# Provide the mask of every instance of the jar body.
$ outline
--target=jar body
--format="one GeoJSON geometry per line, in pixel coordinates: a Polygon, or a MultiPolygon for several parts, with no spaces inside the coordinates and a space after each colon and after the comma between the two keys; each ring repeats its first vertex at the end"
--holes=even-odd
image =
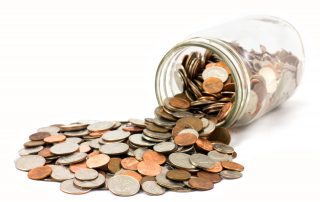
{"type": "Polygon", "coordinates": [[[207,50],[214,52],[221,60],[227,64],[230,69],[235,84],[236,94],[234,104],[232,109],[223,125],[227,127],[237,125],[245,125],[257,119],[286,101],[293,93],[299,84],[303,68],[304,54],[303,46],[299,35],[292,25],[280,19],[268,16],[252,17],[237,20],[195,34],[190,38],[177,45],[168,52],[159,65],[156,78],[156,91],[159,104],[166,98],[183,91],[175,74],[176,63],[181,63],[185,54],[195,50],[203,53],[207,50]]]}

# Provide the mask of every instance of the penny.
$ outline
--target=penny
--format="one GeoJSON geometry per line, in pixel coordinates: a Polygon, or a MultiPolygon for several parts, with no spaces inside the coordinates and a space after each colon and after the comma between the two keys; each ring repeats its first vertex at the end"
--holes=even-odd
{"type": "Polygon", "coordinates": [[[89,157],[86,162],[88,168],[97,168],[101,167],[105,165],[110,161],[110,157],[108,155],[104,154],[97,154],[97,155],[89,157]]]}
{"type": "Polygon", "coordinates": [[[234,150],[232,147],[225,144],[219,143],[215,143],[213,146],[216,151],[227,154],[231,154],[235,151],[234,150]]]}
{"type": "Polygon", "coordinates": [[[193,135],[195,134],[187,133],[183,133],[185,134],[180,134],[175,137],[174,140],[175,144],[179,145],[180,146],[189,146],[195,144],[197,140],[197,136],[193,135]]]}
{"type": "Polygon", "coordinates": [[[45,165],[46,160],[45,159],[44,157],[37,155],[28,155],[18,158],[15,162],[15,166],[18,170],[27,171],[31,170],[31,169],[45,165]]]}
{"type": "Polygon", "coordinates": [[[190,155],[183,153],[171,153],[168,158],[171,163],[176,167],[179,168],[191,170],[189,169],[195,169],[196,167],[190,163],[190,155]]]}
{"type": "Polygon", "coordinates": [[[187,100],[180,98],[176,97],[172,97],[171,99],[170,97],[169,104],[172,106],[176,108],[184,109],[188,109],[190,106],[190,102],[187,100]]]}
{"type": "Polygon", "coordinates": [[[153,146],[153,150],[160,153],[168,153],[173,151],[178,147],[172,142],[162,142],[160,143],[159,143],[153,146]]]}
{"type": "Polygon", "coordinates": [[[199,148],[203,150],[208,152],[213,150],[213,146],[211,142],[209,140],[201,138],[199,138],[198,140],[197,138],[196,144],[199,148]]]}
{"type": "Polygon", "coordinates": [[[67,167],[58,165],[50,165],[50,166],[52,169],[51,177],[55,180],[60,182],[63,181],[74,178],[74,174],[70,172],[70,171],[67,167]]]}
{"type": "Polygon", "coordinates": [[[24,142],[24,147],[28,148],[31,147],[43,146],[45,143],[44,141],[29,141],[25,143],[24,142]]]}
{"type": "Polygon", "coordinates": [[[184,170],[169,170],[166,175],[167,178],[171,180],[180,181],[185,181],[190,179],[191,175],[188,171],[184,170]]]}
{"type": "Polygon", "coordinates": [[[152,150],[148,150],[144,152],[143,156],[143,160],[146,161],[152,161],[160,165],[166,162],[166,157],[162,154],[159,153],[152,150]]]}
{"type": "Polygon", "coordinates": [[[87,167],[85,160],[84,162],[73,164],[72,163],[69,167],[70,171],[74,173],[82,169],[86,169],[87,167]]]}
{"type": "Polygon", "coordinates": [[[50,133],[46,132],[39,132],[35,133],[29,136],[29,139],[33,141],[41,141],[45,138],[51,135],[50,133]]]}
{"type": "Polygon", "coordinates": [[[135,171],[129,170],[125,170],[119,175],[124,175],[133,177],[134,178],[139,181],[139,184],[141,182],[142,178],[142,176],[138,173],[135,171]]]}
{"type": "Polygon", "coordinates": [[[69,194],[78,195],[87,193],[92,189],[89,189],[79,188],[75,186],[73,181],[75,180],[72,179],[67,180],[63,181],[60,185],[60,190],[65,193],[69,194]]]}
{"type": "Polygon", "coordinates": [[[203,171],[201,171],[197,173],[197,176],[200,178],[208,179],[209,180],[213,183],[219,183],[222,179],[220,175],[216,173],[212,173],[203,171]]]}
{"type": "Polygon", "coordinates": [[[97,178],[99,173],[95,170],[94,169],[90,169],[84,168],[86,169],[81,169],[75,172],[75,177],[76,179],[84,181],[85,180],[93,180],[97,178]]]}
{"type": "Polygon", "coordinates": [[[65,136],[70,137],[80,137],[85,136],[89,134],[89,130],[83,129],[85,130],[71,131],[67,131],[63,133],[65,136]]]}
{"type": "Polygon", "coordinates": [[[211,168],[207,169],[204,169],[208,172],[215,173],[218,173],[223,170],[223,168],[221,164],[221,162],[215,162],[211,168]]]}
{"type": "Polygon", "coordinates": [[[214,150],[215,151],[210,151],[208,154],[209,158],[210,158],[215,162],[230,161],[233,159],[231,155],[222,153],[219,152],[214,150]]]}
{"type": "Polygon", "coordinates": [[[142,184],[141,186],[143,191],[150,195],[161,195],[165,193],[165,189],[160,186],[154,181],[147,181],[143,183],[142,184]]]}
{"type": "Polygon", "coordinates": [[[61,132],[73,131],[77,131],[86,129],[88,125],[89,124],[81,123],[73,123],[75,124],[63,125],[59,127],[61,132]]]}
{"type": "Polygon", "coordinates": [[[65,135],[51,135],[49,136],[45,138],[44,137],[44,142],[49,143],[56,143],[65,141],[66,137],[65,135]]]}
{"type": "Polygon", "coordinates": [[[111,192],[116,195],[121,196],[130,196],[134,195],[138,193],[140,189],[140,185],[138,181],[134,178],[130,176],[120,175],[116,175],[112,177],[111,177],[108,182],[108,187],[111,192]]]}
{"type": "Polygon", "coordinates": [[[83,152],[86,153],[90,151],[91,151],[91,146],[90,148],[89,143],[88,145],[86,141],[85,143],[80,144],[79,148],[79,152],[83,152]]]}
{"type": "Polygon", "coordinates": [[[100,131],[107,130],[111,129],[114,125],[114,123],[112,122],[107,121],[103,121],[101,122],[97,122],[89,125],[87,128],[89,131],[100,131]]]}
{"type": "Polygon", "coordinates": [[[120,164],[122,160],[121,158],[110,158],[110,160],[107,165],[109,171],[114,174],[115,173],[121,169],[121,164],[120,164]]]}
{"type": "Polygon", "coordinates": [[[199,153],[195,153],[197,154],[192,154],[190,157],[190,162],[195,166],[199,168],[206,169],[210,169],[214,165],[214,161],[206,155],[199,153]]]}
{"type": "Polygon", "coordinates": [[[219,121],[223,120],[228,116],[231,111],[232,107],[233,106],[231,102],[229,102],[225,104],[221,109],[217,117],[219,121]]]}
{"type": "Polygon", "coordinates": [[[79,146],[78,144],[65,142],[64,143],[60,143],[56,144],[50,148],[50,152],[57,155],[63,155],[70,154],[78,150],[79,146]]]}
{"type": "Polygon", "coordinates": [[[131,125],[127,125],[121,129],[124,131],[134,133],[141,133],[143,130],[144,129],[136,126],[131,125]]]}
{"type": "Polygon", "coordinates": [[[152,161],[141,161],[137,166],[138,172],[144,175],[149,176],[154,176],[158,175],[161,171],[161,169],[160,165],[152,161]]]}
{"type": "Polygon", "coordinates": [[[224,161],[222,162],[221,163],[222,167],[228,170],[230,170],[242,172],[244,169],[244,167],[240,164],[235,162],[229,161],[224,161]]]}
{"type": "Polygon", "coordinates": [[[102,174],[98,174],[98,177],[94,178],[96,179],[90,180],[78,180],[76,177],[73,182],[76,186],[81,188],[82,189],[91,189],[96,188],[102,186],[105,182],[105,178],[102,174]]]}
{"type": "Polygon", "coordinates": [[[196,178],[191,178],[188,182],[189,185],[193,188],[199,190],[208,190],[212,189],[214,185],[210,180],[205,178],[195,177],[196,178]]]}
{"type": "Polygon", "coordinates": [[[104,133],[105,132],[107,131],[96,131],[95,132],[91,132],[90,131],[89,136],[96,138],[99,137],[102,137],[104,133]]]}
{"type": "Polygon", "coordinates": [[[51,153],[49,148],[43,148],[42,150],[38,152],[38,156],[39,155],[43,157],[48,158],[53,156],[55,155],[51,153]]]}
{"type": "Polygon", "coordinates": [[[49,176],[51,175],[52,171],[51,167],[47,166],[39,166],[41,167],[37,167],[32,169],[28,172],[28,178],[31,179],[36,180],[40,180],[44,179],[49,176]]]}
{"type": "Polygon", "coordinates": [[[82,161],[86,159],[87,155],[86,153],[78,152],[65,156],[63,156],[57,159],[56,163],[62,165],[67,165],[77,163],[82,161]]]}
{"type": "Polygon", "coordinates": [[[213,77],[211,77],[209,78],[204,81],[202,86],[205,92],[211,94],[212,94],[216,93],[221,92],[221,91],[223,87],[223,83],[220,79],[213,77]]]}
{"type": "Polygon", "coordinates": [[[127,144],[123,143],[116,142],[114,143],[109,143],[101,146],[99,150],[102,153],[109,155],[117,155],[125,153],[129,150],[129,146],[127,144]]]}
{"type": "Polygon", "coordinates": [[[130,136],[130,132],[127,132],[119,130],[116,130],[112,131],[108,131],[103,134],[102,138],[104,141],[111,142],[119,141],[127,138],[130,136]]]}
{"type": "Polygon", "coordinates": [[[146,127],[145,121],[144,120],[136,119],[131,118],[130,120],[129,118],[129,122],[134,125],[139,127],[144,128],[146,127]]]}
{"type": "Polygon", "coordinates": [[[215,129],[208,137],[209,140],[211,141],[215,141],[223,143],[228,145],[230,143],[231,139],[231,138],[230,134],[228,130],[224,128],[219,127],[215,129]]]}
{"type": "Polygon", "coordinates": [[[132,157],[128,157],[121,160],[121,165],[124,169],[133,170],[137,170],[137,166],[139,162],[136,158],[132,157]]]}
{"type": "Polygon", "coordinates": [[[201,119],[200,119],[196,117],[187,117],[179,119],[176,123],[176,125],[179,125],[180,127],[187,128],[192,128],[196,130],[197,131],[199,131],[203,129],[203,125],[201,119]]]}
{"type": "Polygon", "coordinates": [[[34,154],[36,154],[44,148],[43,146],[36,146],[38,147],[24,148],[22,149],[18,152],[20,156],[24,156],[34,154]]]}
{"type": "Polygon", "coordinates": [[[242,177],[242,173],[237,171],[225,170],[224,170],[220,172],[221,177],[225,179],[237,179],[242,177]]]}
{"type": "Polygon", "coordinates": [[[217,78],[221,80],[223,82],[228,81],[226,80],[230,77],[229,76],[227,72],[224,68],[217,66],[210,66],[212,67],[207,67],[203,72],[202,74],[203,80],[206,80],[212,77],[217,78]]]}

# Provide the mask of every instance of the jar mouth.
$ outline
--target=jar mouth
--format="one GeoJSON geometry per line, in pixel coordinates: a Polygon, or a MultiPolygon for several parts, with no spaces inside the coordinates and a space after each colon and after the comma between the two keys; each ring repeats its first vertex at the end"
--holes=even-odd
{"type": "Polygon", "coordinates": [[[174,96],[176,94],[182,91],[177,84],[175,84],[173,76],[172,71],[175,71],[175,66],[179,57],[189,51],[195,50],[196,49],[206,51],[204,50],[209,50],[216,54],[222,61],[226,63],[230,70],[235,83],[235,92],[236,94],[232,109],[221,126],[224,127],[230,127],[234,125],[244,112],[245,107],[247,104],[249,95],[250,81],[249,75],[245,66],[246,66],[241,57],[228,43],[218,39],[195,38],[191,38],[180,43],[175,46],[170,50],[167,53],[160,62],[156,74],[155,85],[157,100],[160,105],[163,105],[165,98],[174,96]]]}

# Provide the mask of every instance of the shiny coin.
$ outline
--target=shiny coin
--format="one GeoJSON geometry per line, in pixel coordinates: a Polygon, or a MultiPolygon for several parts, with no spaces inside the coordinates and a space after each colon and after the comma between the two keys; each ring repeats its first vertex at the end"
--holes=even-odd
{"type": "Polygon", "coordinates": [[[140,127],[145,128],[146,126],[146,125],[144,120],[136,119],[131,118],[130,120],[129,118],[129,122],[134,125],[140,127]]]}
{"type": "Polygon", "coordinates": [[[45,159],[44,157],[37,155],[28,155],[18,158],[15,162],[15,166],[18,170],[27,171],[31,170],[31,169],[45,165],[46,160],[45,159]]]}
{"type": "Polygon", "coordinates": [[[176,97],[171,98],[169,100],[169,104],[173,107],[181,109],[188,109],[190,106],[190,102],[188,100],[176,97]]]}
{"type": "Polygon", "coordinates": [[[43,146],[36,146],[38,147],[24,148],[22,149],[18,152],[20,156],[24,156],[34,154],[36,154],[44,148],[43,146]]]}
{"type": "Polygon", "coordinates": [[[109,155],[117,155],[125,153],[129,150],[129,146],[127,144],[123,143],[116,142],[114,143],[109,143],[101,146],[99,150],[102,153],[109,155]]]}
{"type": "Polygon", "coordinates": [[[29,141],[25,143],[24,142],[24,147],[28,148],[33,147],[43,146],[45,143],[44,141],[29,141]]]}
{"type": "Polygon", "coordinates": [[[100,131],[107,130],[111,129],[114,125],[114,122],[104,121],[102,122],[97,122],[89,125],[87,128],[89,131],[100,131]]]}
{"type": "Polygon", "coordinates": [[[92,156],[87,159],[86,163],[88,168],[98,168],[105,165],[110,161],[110,157],[108,155],[104,154],[98,154],[93,156],[92,156]]]}
{"type": "Polygon", "coordinates": [[[209,180],[213,183],[219,183],[222,179],[220,175],[216,173],[212,173],[203,171],[201,171],[197,173],[197,176],[201,178],[204,178],[209,180]]]}
{"type": "Polygon", "coordinates": [[[218,152],[219,151],[210,151],[208,154],[209,158],[210,158],[215,162],[229,161],[233,161],[231,160],[233,159],[231,155],[218,152]]]}
{"type": "Polygon", "coordinates": [[[205,92],[209,94],[220,93],[223,88],[223,83],[220,79],[213,77],[211,77],[207,79],[203,82],[202,86],[205,92]]]}
{"type": "Polygon", "coordinates": [[[229,76],[227,72],[224,68],[216,66],[212,66],[207,68],[203,71],[202,76],[204,81],[205,80],[211,78],[209,77],[214,77],[219,79],[223,82],[225,82],[228,78],[229,76]]]}
{"type": "Polygon", "coordinates": [[[60,143],[56,144],[50,148],[50,151],[54,154],[59,155],[63,155],[70,154],[78,150],[79,146],[78,144],[65,142],[64,143],[60,143]]]}
{"type": "Polygon", "coordinates": [[[137,166],[139,163],[139,161],[134,157],[128,157],[121,160],[121,165],[124,169],[131,170],[137,170],[137,166]]]}
{"type": "Polygon", "coordinates": [[[70,171],[67,167],[58,165],[50,165],[50,166],[52,169],[51,177],[55,180],[60,182],[63,181],[74,178],[74,174],[70,172],[70,171]]]}
{"type": "Polygon", "coordinates": [[[152,150],[148,150],[144,152],[143,156],[143,160],[146,161],[152,161],[160,165],[166,162],[166,158],[163,154],[156,152],[152,150]]]}
{"type": "Polygon", "coordinates": [[[109,161],[107,166],[109,171],[114,174],[114,173],[118,172],[121,168],[121,163],[122,159],[120,158],[110,158],[110,161],[109,161]]]}
{"type": "Polygon", "coordinates": [[[160,143],[159,143],[153,146],[153,150],[160,153],[168,153],[173,151],[178,147],[172,142],[162,142],[160,143]]]}
{"type": "Polygon", "coordinates": [[[231,146],[225,144],[219,143],[215,143],[213,146],[216,151],[227,154],[231,154],[235,151],[234,150],[231,146]]]}
{"type": "Polygon", "coordinates": [[[66,165],[77,163],[82,161],[86,159],[87,155],[86,153],[77,152],[66,156],[60,157],[56,162],[57,164],[66,165]]]}
{"type": "Polygon", "coordinates": [[[45,138],[44,137],[44,142],[49,143],[56,143],[65,141],[66,137],[65,135],[51,135],[49,136],[45,138]]]}
{"type": "Polygon", "coordinates": [[[105,178],[102,174],[98,174],[98,177],[94,178],[96,179],[90,180],[82,180],[74,179],[74,184],[78,187],[82,188],[83,189],[91,189],[96,188],[102,186],[105,182],[105,178]]]}
{"type": "Polygon", "coordinates": [[[224,170],[220,172],[221,177],[225,179],[237,179],[242,177],[242,173],[237,171],[225,170],[224,170]]]}
{"type": "Polygon", "coordinates": [[[191,175],[188,171],[184,170],[169,170],[166,175],[167,178],[171,180],[180,181],[185,181],[190,179],[191,175]]]}
{"type": "Polygon", "coordinates": [[[140,189],[140,185],[138,181],[134,178],[130,176],[120,175],[116,175],[112,177],[111,177],[108,182],[108,187],[111,192],[116,195],[121,196],[130,196],[134,195],[138,193],[140,189]]]}
{"type": "Polygon", "coordinates": [[[93,180],[97,178],[98,177],[98,173],[97,171],[93,169],[89,169],[85,168],[86,169],[77,170],[79,171],[75,172],[75,177],[76,179],[84,181],[85,180],[93,180]]]}
{"type": "Polygon", "coordinates": [[[39,132],[35,133],[29,136],[29,139],[33,141],[40,141],[47,137],[51,135],[50,133],[46,132],[39,132]]]}
{"type": "Polygon", "coordinates": [[[190,162],[195,166],[199,168],[205,169],[209,169],[210,168],[214,165],[214,161],[206,155],[199,153],[195,153],[197,154],[192,154],[190,157],[190,162]]]}
{"type": "Polygon", "coordinates": [[[165,189],[160,186],[154,181],[147,181],[143,183],[142,184],[141,186],[143,191],[150,195],[161,195],[165,193],[165,189]]]}
{"type": "Polygon", "coordinates": [[[154,176],[158,175],[161,171],[161,168],[159,164],[158,164],[153,161],[142,161],[140,162],[139,162],[137,166],[138,172],[144,175],[149,176],[154,176]]]}
{"type": "Polygon", "coordinates": [[[87,193],[92,189],[87,189],[79,188],[75,186],[73,181],[75,180],[71,179],[68,179],[70,180],[63,181],[60,185],[60,190],[65,193],[69,194],[78,195],[87,193]]]}
{"type": "Polygon", "coordinates": [[[146,141],[143,139],[142,138],[142,134],[133,134],[135,135],[131,135],[129,138],[129,140],[132,144],[144,147],[149,147],[154,145],[157,144],[152,142],[146,141]]]}
{"type": "Polygon", "coordinates": [[[72,131],[74,131],[83,130],[87,128],[88,124],[78,123],[74,123],[76,124],[65,125],[59,126],[61,132],[72,131]]]}
{"type": "Polygon", "coordinates": [[[190,155],[183,153],[171,153],[168,158],[169,160],[175,167],[185,169],[195,169],[196,167],[190,163],[190,155]]]}
{"type": "Polygon", "coordinates": [[[221,163],[222,167],[228,170],[230,170],[242,172],[244,169],[244,167],[242,165],[235,162],[228,161],[224,161],[222,162],[221,163]]]}
{"type": "Polygon", "coordinates": [[[89,130],[83,129],[85,130],[72,131],[68,131],[63,133],[65,136],[70,137],[80,137],[85,136],[89,134],[89,130]]]}
{"type": "Polygon", "coordinates": [[[103,134],[102,138],[104,141],[111,142],[119,141],[127,138],[130,136],[130,132],[126,132],[121,130],[116,130],[112,131],[108,131],[103,134]]]}
{"type": "Polygon", "coordinates": [[[31,179],[36,180],[40,180],[44,179],[49,176],[51,175],[52,171],[51,167],[47,166],[39,166],[41,167],[37,167],[32,169],[28,172],[28,178],[31,179]]]}
{"type": "Polygon", "coordinates": [[[193,177],[195,178],[191,178],[188,182],[189,185],[193,188],[199,190],[208,190],[212,189],[214,185],[209,179],[197,177],[193,177]]]}

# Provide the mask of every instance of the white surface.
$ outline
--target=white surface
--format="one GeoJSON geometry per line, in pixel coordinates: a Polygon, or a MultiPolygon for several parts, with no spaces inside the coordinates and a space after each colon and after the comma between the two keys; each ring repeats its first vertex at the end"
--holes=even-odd
{"type": "Polygon", "coordinates": [[[0,116],[1,127],[0,156],[0,201],[100,201],[185,201],[189,200],[198,201],[320,201],[319,190],[320,149],[319,144],[319,96],[320,76],[319,58],[320,36],[320,19],[319,8],[314,1],[281,1],[277,0],[261,1],[248,0],[238,1],[158,1],[83,1],[79,0],[29,1],[1,0],[0,5],[0,116]],[[66,123],[83,119],[119,120],[131,117],[143,118],[153,115],[153,109],[157,104],[154,92],[154,76],[158,63],[168,49],[194,32],[233,19],[252,14],[268,14],[283,18],[295,25],[302,35],[307,55],[305,73],[300,87],[294,96],[284,105],[248,127],[235,129],[233,143],[239,155],[237,161],[243,163],[246,168],[242,180],[224,181],[208,192],[177,193],[169,192],[160,197],[152,197],[142,194],[129,198],[121,198],[104,191],[94,192],[80,196],[67,195],[59,191],[59,184],[53,183],[30,181],[24,172],[16,171],[13,162],[18,156],[17,152],[30,134],[40,127],[56,123],[66,123]]]}

